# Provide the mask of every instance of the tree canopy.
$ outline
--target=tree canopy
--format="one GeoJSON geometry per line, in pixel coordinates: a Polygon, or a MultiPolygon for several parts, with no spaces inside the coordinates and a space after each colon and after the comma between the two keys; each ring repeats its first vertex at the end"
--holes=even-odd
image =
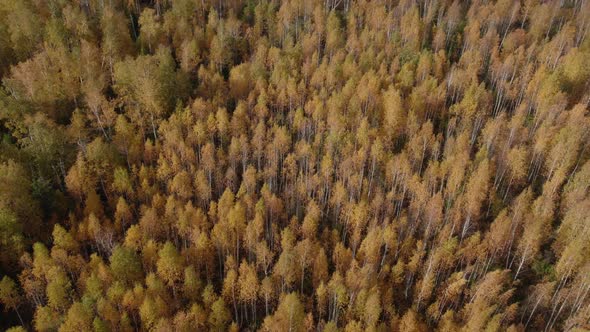
{"type": "Polygon", "coordinates": [[[11,331],[202,331],[580,331],[590,329],[590,37],[590,0],[458,1],[418,0],[234,0],[78,1],[0,0],[0,329],[11,331]]]}

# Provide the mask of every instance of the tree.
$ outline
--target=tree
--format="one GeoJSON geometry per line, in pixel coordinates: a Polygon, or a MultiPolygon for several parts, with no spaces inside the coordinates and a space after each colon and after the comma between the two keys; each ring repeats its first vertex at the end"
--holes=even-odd
{"type": "Polygon", "coordinates": [[[287,228],[288,229],[283,230],[281,238],[281,245],[282,251],[279,257],[277,262],[275,263],[273,272],[282,279],[283,286],[290,287],[296,281],[297,273],[292,267],[296,265],[296,258],[297,260],[296,252],[294,247],[295,243],[294,244],[295,239],[291,231],[287,228]]]}
{"type": "Polygon", "coordinates": [[[157,270],[160,277],[175,291],[175,284],[181,280],[183,275],[183,258],[178,252],[175,246],[170,242],[166,242],[163,246],[158,253],[157,270]]]}
{"type": "Polygon", "coordinates": [[[247,96],[251,88],[251,82],[249,78],[250,72],[250,66],[246,63],[238,65],[232,68],[229,75],[229,79],[230,93],[236,100],[243,99],[247,96]]]}
{"type": "Polygon", "coordinates": [[[12,213],[6,210],[0,208],[0,249],[2,253],[0,257],[1,266],[7,270],[14,269],[13,265],[16,263],[24,251],[25,247],[25,238],[23,234],[23,229],[22,224],[17,221],[17,217],[12,213]]]}
{"type": "Polygon", "coordinates": [[[54,248],[57,247],[73,253],[77,252],[79,248],[79,245],[74,238],[71,233],[67,231],[60,225],[56,224],[53,230],[52,235],[54,243],[54,248]]]}
{"type": "Polygon", "coordinates": [[[182,292],[183,290],[183,296],[191,300],[196,300],[200,291],[202,286],[200,277],[194,267],[195,266],[189,265],[184,270],[184,276],[182,292]]]}
{"type": "Polygon", "coordinates": [[[116,278],[131,284],[136,281],[140,280],[143,276],[143,270],[139,258],[133,249],[122,246],[117,246],[113,249],[110,259],[110,266],[116,278]]]}
{"type": "Polygon", "coordinates": [[[312,276],[314,289],[318,287],[323,282],[327,282],[329,277],[328,268],[328,260],[324,248],[320,248],[318,253],[313,259],[313,263],[312,276]]]}
{"type": "Polygon", "coordinates": [[[384,130],[390,138],[389,141],[391,142],[395,142],[396,138],[400,135],[405,119],[402,101],[400,94],[393,86],[390,86],[388,90],[384,93],[383,98],[383,105],[384,119],[383,124],[385,125],[384,130]]]}
{"type": "Polygon", "coordinates": [[[20,326],[16,326],[18,327],[12,327],[6,330],[8,332],[26,332],[26,329],[20,326]]]}
{"type": "Polygon", "coordinates": [[[211,329],[218,331],[223,331],[226,329],[227,325],[231,319],[231,315],[229,311],[226,307],[225,303],[221,297],[212,303],[208,321],[211,329]]]}
{"type": "Polygon", "coordinates": [[[421,43],[420,32],[420,22],[419,11],[416,6],[413,6],[409,9],[408,9],[402,18],[400,23],[401,29],[402,40],[406,47],[410,50],[417,51],[421,43]]]}
{"type": "Polygon", "coordinates": [[[59,331],[60,332],[79,331],[79,329],[86,330],[91,330],[92,322],[92,313],[90,309],[83,304],[79,302],[75,302],[69,309],[66,315],[64,323],[60,326],[59,331]]]}
{"type": "Polygon", "coordinates": [[[256,318],[256,299],[258,298],[259,284],[256,269],[245,261],[242,261],[239,268],[239,275],[238,279],[240,300],[244,303],[251,305],[252,314],[254,321],[256,318]]]}
{"type": "MultiPolygon", "coordinates": [[[[496,270],[485,275],[478,288],[473,295],[473,301],[465,306],[467,322],[464,329],[478,329],[491,328],[497,324],[499,325],[499,319],[505,310],[508,311],[506,305],[513,293],[513,289],[507,289],[508,275],[508,271],[496,270]]],[[[510,322],[503,322],[504,325],[510,322]]]]}
{"type": "Polygon", "coordinates": [[[41,306],[36,309],[34,316],[34,325],[36,330],[41,331],[54,331],[58,329],[60,322],[60,318],[58,313],[46,306],[41,306]]]}
{"type": "Polygon", "coordinates": [[[18,309],[22,302],[22,298],[18,291],[16,283],[8,276],[4,276],[0,282],[0,301],[4,307],[4,311],[14,310],[16,313],[22,325],[25,325],[18,309]]]}
{"type": "Polygon", "coordinates": [[[42,35],[40,32],[42,22],[32,3],[28,1],[23,2],[5,1],[3,4],[2,16],[6,23],[7,34],[9,42],[7,46],[12,49],[17,59],[21,60],[31,55],[35,48],[42,39],[42,35]]]}
{"type": "Polygon", "coordinates": [[[48,281],[46,289],[47,299],[49,308],[58,312],[65,312],[70,304],[72,288],[72,284],[67,275],[60,267],[54,266],[47,271],[48,275],[47,276],[48,281]]]}
{"type": "Polygon", "coordinates": [[[139,313],[141,318],[142,326],[148,329],[154,327],[157,323],[161,317],[165,316],[167,309],[167,305],[164,300],[160,297],[155,297],[148,294],[144,299],[139,309],[139,313]]]}
{"type": "Polygon", "coordinates": [[[472,220],[476,220],[479,216],[482,204],[488,194],[489,168],[487,159],[484,159],[478,166],[472,177],[467,184],[466,199],[467,199],[466,206],[466,218],[461,233],[461,238],[463,238],[467,232],[470,226],[472,220]]]}
{"type": "Polygon", "coordinates": [[[102,55],[104,60],[108,63],[112,75],[115,63],[120,59],[131,52],[132,41],[127,27],[129,26],[125,16],[124,16],[119,12],[114,10],[110,7],[106,7],[101,16],[102,44],[102,55]]]}
{"type": "Polygon", "coordinates": [[[14,254],[18,254],[20,242],[19,237],[22,229],[23,235],[29,236],[35,238],[39,231],[40,212],[40,208],[38,204],[33,198],[31,191],[31,182],[21,165],[11,160],[0,164],[0,186],[7,189],[0,193],[0,214],[2,222],[2,231],[5,245],[10,246],[17,250],[14,254]]]}
{"type": "Polygon", "coordinates": [[[302,231],[305,237],[310,239],[314,239],[316,235],[320,218],[320,214],[321,212],[317,204],[314,200],[311,200],[308,205],[305,217],[303,220],[302,231]]]}
{"type": "Polygon", "coordinates": [[[400,323],[399,329],[403,332],[418,331],[425,331],[425,327],[423,325],[419,320],[419,318],[416,313],[413,309],[409,309],[402,317],[400,323]]]}
{"type": "Polygon", "coordinates": [[[378,290],[374,290],[368,297],[365,303],[364,319],[366,326],[371,327],[375,327],[379,320],[381,313],[382,308],[381,306],[380,293],[378,290]]]}
{"type": "Polygon", "coordinates": [[[342,37],[341,23],[339,18],[334,11],[331,11],[327,19],[326,28],[326,35],[325,39],[326,43],[326,53],[331,57],[342,44],[344,41],[343,35],[342,37]]]}
{"type": "Polygon", "coordinates": [[[169,49],[159,47],[155,55],[143,55],[133,59],[127,59],[114,64],[114,87],[116,92],[129,104],[129,108],[135,110],[128,116],[143,128],[150,128],[154,138],[157,138],[157,126],[164,115],[172,110],[177,99],[183,99],[186,92],[186,81],[184,75],[176,71],[174,60],[169,49]],[[144,111],[147,115],[147,120],[142,116],[144,111]],[[137,110],[136,103],[140,104],[141,108],[137,110]]]}
{"type": "Polygon", "coordinates": [[[161,24],[157,20],[154,9],[150,8],[145,8],[142,12],[139,18],[138,22],[140,26],[140,38],[143,44],[147,44],[150,53],[152,51],[152,45],[156,43],[161,29],[161,24]]]}
{"type": "Polygon", "coordinates": [[[275,313],[271,316],[265,319],[262,328],[265,331],[273,331],[277,330],[292,331],[304,331],[305,327],[304,323],[305,315],[304,309],[296,293],[291,293],[284,296],[279,305],[275,313]]]}

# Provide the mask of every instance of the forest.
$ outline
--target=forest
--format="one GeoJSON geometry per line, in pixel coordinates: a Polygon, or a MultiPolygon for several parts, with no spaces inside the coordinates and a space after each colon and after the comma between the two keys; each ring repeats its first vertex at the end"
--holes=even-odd
{"type": "Polygon", "coordinates": [[[375,332],[590,331],[590,0],[0,0],[0,330],[11,332],[38,331],[262,331],[375,332]]]}

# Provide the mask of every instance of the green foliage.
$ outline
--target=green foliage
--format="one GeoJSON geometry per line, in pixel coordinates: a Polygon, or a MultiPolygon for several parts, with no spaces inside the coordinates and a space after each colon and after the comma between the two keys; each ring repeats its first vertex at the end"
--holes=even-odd
{"type": "Polygon", "coordinates": [[[546,259],[537,259],[532,262],[532,263],[531,267],[534,273],[536,274],[537,278],[542,279],[554,280],[555,278],[555,268],[551,262],[546,259]]]}
{"type": "Polygon", "coordinates": [[[226,303],[220,298],[212,303],[208,321],[211,329],[215,331],[224,331],[227,325],[231,319],[230,311],[226,308],[226,303]]]}
{"type": "Polygon", "coordinates": [[[133,282],[140,280],[143,275],[143,270],[138,256],[133,249],[122,246],[118,246],[114,248],[110,258],[110,266],[114,274],[120,279],[129,283],[133,284],[133,282]]]}
{"type": "Polygon", "coordinates": [[[21,305],[22,299],[18,292],[17,285],[12,279],[5,275],[0,282],[0,302],[4,307],[4,311],[14,310],[18,310],[18,307],[21,305]]]}
{"type": "Polygon", "coordinates": [[[23,225],[18,221],[16,216],[9,211],[0,208],[0,260],[2,268],[8,271],[16,269],[16,264],[25,249],[25,238],[23,232],[23,225]]]}

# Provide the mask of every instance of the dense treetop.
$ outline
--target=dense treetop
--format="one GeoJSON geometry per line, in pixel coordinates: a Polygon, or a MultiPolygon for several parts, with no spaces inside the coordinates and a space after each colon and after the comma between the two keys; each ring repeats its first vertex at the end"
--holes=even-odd
{"type": "Polygon", "coordinates": [[[590,39],[590,0],[400,0],[247,0],[0,0],[0,328],[12,331],[344,331],[590,331],[590,39]]]}

